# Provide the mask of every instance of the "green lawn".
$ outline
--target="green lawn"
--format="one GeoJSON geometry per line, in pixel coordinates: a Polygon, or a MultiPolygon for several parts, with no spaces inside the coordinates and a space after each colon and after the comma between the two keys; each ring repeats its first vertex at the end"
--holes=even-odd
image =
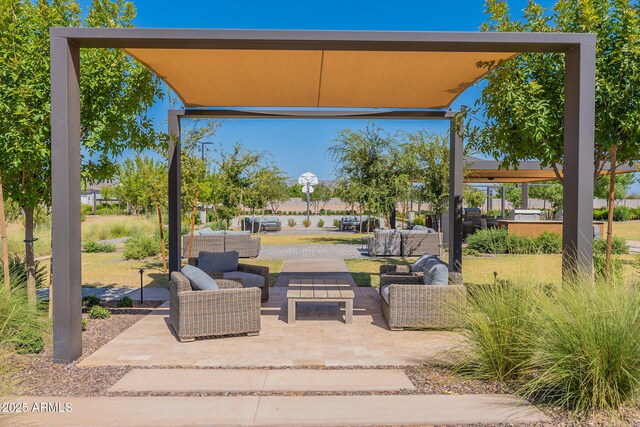
{"type": "Polygon", "coordinates": [[[634,221],[614,222],[613,227],[613,234],[624,238],[628,240],[633,240],[640,241],[640,220],[632,220],[634,221]]]}
{"type": "MultiPolygon", "coordinates": [[[[463,261],[463,268],[464,282],[473,284],[482,283],[493,283],[496,272],[498,279],[523,281],[527,282],[534,280],[543,283],[559,282],[561,278],[561,255],[499,255],[478,257],[472,256],[464,256],[463,261]]],[[[379,286],[378,273],[381,264],[408,264],[415,259],[387,258],[375,258],[371,259],[358,259],[344,260],[358,286],[379,286]]],[[[629,278],[640,279],[640,268],[634,264],[634,255],[624,255],[619,257],[624,261],[625,276],[629,278]]]]}

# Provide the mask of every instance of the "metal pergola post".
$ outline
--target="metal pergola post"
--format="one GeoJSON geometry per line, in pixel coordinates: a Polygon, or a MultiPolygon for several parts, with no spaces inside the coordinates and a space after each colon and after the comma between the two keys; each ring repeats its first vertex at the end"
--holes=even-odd
{"type": "Polygon", "coordinates": [[[521,188],[521,208],[524,209],[528,209],[529,207],[529,183],[524,182],[526,183],[522,183],[521,188]]]}
{"type": "Polygon", "coordinates": [[[460,272],[462,268],[463,212],[463,181],[464,151],[463,142],[455,115],[451,120],[450,129],[450,158],[449,185],[448,236],[449,264],[450,268],[454,271],[460,272]]]}
{"type": "MultiPolygon", "coordinates": [[[[565,54],[564,212],[563,243],[563,272],[573,274],[578,270],[592,271],[592,232],[593,160],[595,108],[595,34],[464,32],[390,32],[160,29],[134,28],[76,28],[51,28],[51,120],[53,227],[52,238],[53,273],[54,357],[57,362],[71,362],[81,356],[81,262],[80,239],[80,113],[79,48],[226,49],[432,52],[556,52],[565,54]]],[[[453,268],[458,268],[461,257],[461,222],[462,204],[462,138],[452,133],[452,172],[449,233],[450,260],[453,268]]],[[[180,152],[179,139],[171,139],[169,173],[172,183],[169,189],[170,265],[173,270],[180,267],[180,152]]],[[[309,111],[296,116],[336,118],[336,112],[309,111]]],[[[179,120],[170,119],[169,134],[179,136],[179,120]]],[[[442,113],[418,111],[415,118],[442,117],[442,113]]],[[[375,111],[356,115],[360,118],[384,118],[375,111]]],[[[291,113],[285,112],[260,113],[264,116],[288,117],[291,113]]],[[[342,118],[356,118],[347,111],[338,113],[342,118]]],[[[403,115],[396,112],[387,112],[390,117],[403,115]]]]}

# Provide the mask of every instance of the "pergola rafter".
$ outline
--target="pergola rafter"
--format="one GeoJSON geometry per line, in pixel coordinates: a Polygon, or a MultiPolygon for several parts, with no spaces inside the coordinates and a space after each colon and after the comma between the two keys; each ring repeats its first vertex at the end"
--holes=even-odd
{"type": "MultiPolygon", "coordinates": [[[[384,59],[389,52],[410,54],[430,52],[489,53],[555,52],[565,54],[564,182],[563,271],[573,273],[579,269],[592,269],[592,219],[595,88],[595,34],[540,33],[378,32],[346,31],[285,31],[110,28],[51,28],[51,78],[53,247],[54,359],[60,362],[71,362],[82,354],[81,327],[80,156],[80,48],[105,48],[165,50],[216,50],[360,52],[377,53],[384,59]]],[[[222,117],[227,110],[186,110],[169,113],[169,130],[172,140],[169,151],[169,182],[170,264],[172,269],[179,268],[180,174],[179,153],[180,117],[222,117]]],[[[460,268],[461,252],[461,232],[463,143],[454,126],[450,126],[451,143],[450,256],[454,268],[460,268]]],[[[429,119],[451,119],[446,112],[367,112],[358,116],[346,111],[340,113],[346,118],[396,118],[403,114],[420,116],[403,118],[429,119]]],[[[376,105],[356,105],[361,108],[376,107],[396,107],[392,89],[388,98],[378,97],[370,101],[363,90],[353,96],[364,104],[371,102],[376,105]]],[[[397,74],[392,60],[381,61],[394,78],[384,84],[402,88],[402,74],[397,74]]],[[[315,110],[295,113],[306,118],[337,118],[338,113],[315,110]]],[[[459,81],[457,86],[440,88],[458,95],[474,81],[459,81]]],[[[352,107],[350,98],[329,98],[334,107],[352,107]]],[[[279,112],[259,113],[261,117],[287,117],[292,111],[279,112]]],[[[266,106],[271,95],[266,93],[259,106],[266,106]]],[[[357,70],[347,59],[343,69],[357,70]]],[[[234,105],[242,105],[243,98],[233,98],[234,105]]],[[[350,90],[342,81],[341,90],[350,90]]],[[[345,77],[334,71],[335,78],[345,77]]],[[[146,64],[152,71],[161,72],[146,64]]]]}

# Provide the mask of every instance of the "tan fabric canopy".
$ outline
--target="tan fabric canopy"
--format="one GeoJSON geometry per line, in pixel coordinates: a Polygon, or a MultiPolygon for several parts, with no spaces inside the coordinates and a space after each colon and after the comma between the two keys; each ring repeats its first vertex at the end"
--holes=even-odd
{"type": "Polygon", "coordinates": [[[455,98],[487,72],[487,68],[479,65],[488,62],[496,62],[511,58],[516,53],[470,52],[421,52],[288,50],[142,49],[125,50],[156,73],[178,94],[186,107],[224,106],[289,107],[419,108],[447,108],[455,98]]]}

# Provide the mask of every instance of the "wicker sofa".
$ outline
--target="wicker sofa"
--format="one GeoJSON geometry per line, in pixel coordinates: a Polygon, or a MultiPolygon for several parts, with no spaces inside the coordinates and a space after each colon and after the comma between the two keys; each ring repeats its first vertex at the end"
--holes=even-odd
{"type": "Polygon", "coordinates": [[[254,258],[258,256],[260,252],[260,238],[254,238],[248,232],[228,231],[221,231],[214,235],[193,235],[193,244],[191,250],[191,254],[189,254],[189,249],[190,235],[183,235],[182,257],[197,256],[200,251],[214,252],[237,251],[241,258],[254,258]]]}
{"type": "MultiPolygon", "coordinates": [[[[264,281],[264,286],[260,287],[261,293],[261,301],[264,302],[268,301],[269,295],[269,267],[252,265],[240,263],[238,265],[238,272],[258,275],[263,277],[264,281]]],[[[198,257],[189,257],[188,260],[188,264],[197,267],[198,265],[198,257]]],[[[214,278],[216,281],[220,279],[224,279],[224,273],[213,273],[209,275],[214,278]]],[[[235,280],[242,280],[240,279],[234,279],[235,280]]]]}
{"type": "Polygon", "coordinates": [[[373,236],[367,237],[367,247],[369,256],[401,256],[402,252],[401,247],[401,236],[399,230],[376,230],[373,236]]]}
{"type": "Polygon", "coordinates": [[[172,272],[170,286],[170,323],[181,342],[192,341],[198,337],[233,335],[238,334],[257,335],[260,330],[260,290],[256,288],[244,288],[240,282],[235,280],[215,279],[220,289],[216,290],[193,290],[190,281],[181,272],[172,272]]]}
{"type": "Polygon", "coordinates": [[[402,251],[402,256],[406,257],[411,256],[421,256],[426,253],[442,256],[442,233],[425,230],[401,230],[400,232],[402,251]]]}
{"type": "Polygon", "coordinates": [[[401,330],[409,327],[440,328],[453,328],[461,326],[460,312],[455,308],[466,304],[467,293],[461,273],[449,271],[449,285],[424,285],[422,272],[411,272],[409,266],[382,265],[380,269],[380,285],[381,303],[383,314],[391,330],[401,330]],[[387,291],[383,292],[386,287],[387,291]]]}

